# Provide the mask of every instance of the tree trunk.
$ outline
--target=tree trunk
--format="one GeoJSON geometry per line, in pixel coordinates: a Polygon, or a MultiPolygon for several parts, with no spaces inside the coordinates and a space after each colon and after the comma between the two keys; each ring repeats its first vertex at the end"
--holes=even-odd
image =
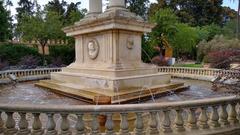
{"type": "Polygon", "coordinates": [[[43,63],[44,67],[46,63],[45,60],[46,62],[45,55],[45,45],[47,44],[41,44],[42,51],[43,59],[43,63]]]}

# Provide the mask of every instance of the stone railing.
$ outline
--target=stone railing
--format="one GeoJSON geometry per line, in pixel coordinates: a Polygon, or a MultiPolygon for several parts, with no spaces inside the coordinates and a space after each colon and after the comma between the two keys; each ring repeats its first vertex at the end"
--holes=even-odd
{"type": "Polygon", "coordinates": [[[149,104],[138,104],[116,105],[83,105],[79,106],[49,105],[14,105],[0,104],[1,117],[0,118],[0,132],[9,135],[17,133],[20,135],[32,134],[37,135],[45,134],[50,135],[57,134],[68,135],[72,134],[87,135],[87,134],[94,135],[113,135],[117,134],[122,135],[157,135],[162,134],[177,135],[181,134],[182,135],[211,135],[235,135],[240,134],[240,128],[238,116],[240,97],[228,97],[199,100],[176,102],[157,103],[149,104]],[[131,124],[129,119],[130,115],[134,116],[133,120],[135,124],[131,124]],[[106,118],[102,128],[101,125],[100,119],[104,117],[106,118]],[[114,119],[116,116],[120,118],[119,122],[114,119]],[[70,121],[75,117],[75,122],[70,121]],[[85,121],[88,117],[89,121],[85,121]]]}
{"type": "Polygon", "coordinates": [[[11,74],[15,76],[16,76],[19,81],[24,81],[31,80],[42,79],[49,78],[50,73],[53,72],[58,72],[62,70],[59,68],[42,68],[40,69],[34,69],[18,70],[14,70],[0,71],[0,83],[3,82],[3,83],[5,82],[6,83],[10,81],[8,78],[9,75],[11,74]]]}
{"type": "Polygon", "coordinates": [[[195,79],[203,79],[209,80],[207,79],[212,79],[212,77],[215,77],[219,75],[228,76],[236,77],[240,77],[240,72],[235,70],[222,70],[218,69],[204,68],[195,68],[177,67],[159,67],[158,70],[160,72],[169,73],[174,76],[179,77],[185,77],[195,79]]]}

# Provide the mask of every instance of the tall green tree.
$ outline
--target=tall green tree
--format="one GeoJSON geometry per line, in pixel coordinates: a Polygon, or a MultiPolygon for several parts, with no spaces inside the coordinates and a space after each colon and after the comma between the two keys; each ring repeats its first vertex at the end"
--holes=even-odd
{"type": "Polygon", "coordinates": [[[155,12],[161,8],[169,8],[173,9],[175,13],[179,18],[179,20],[183,23],[187,23],[191,25],[192,26],[201,26],[208,25],[213,23],[218,24],[222,24],[222,11],[223,13],[222,6],[223,0],[158,0],[158,2],[157,4],[153,4],[149,7],[151,8],[149,13],[150,17],[152,14],[153,16],[155,12]]]}
{"type": "Polygon", "coordinates": [[[61,17],[60,19],[64,20],[64,15],[66,10],[67,2],[63,0],[62,1],[56,0],[51,0],[53,1],[49,1],[48,4],[45,5],[45,10],[48,12],[52,12],[59,13],[57,14],[61,17]]]}
{"type": "Polygon", "coordinates": [[[23,23],[21,23],[21,27],[23,35],[22,34],[23,39],[28,40],[37,40],[40,44],[42,48],[43,55],[45,55],[45,47],[47,44],[47,43],[49,40],[60,39],[63,37],[61,36],[65,36],[62,30],[61,29],[63,26],[61,20],[60,22],[60,17],[58,13],[54,12],[48,12],[46,15],[46,13],[42,11],[38,11],[32,16],[24,16],[23,23]]]}
{"type": "Polygon", "coordinates": [[[132,12],[133,12],[142,17],[145,19],[147,19],[147,15],[148,9],[149,0],[125,0],[127,4],[127,8],[132,12]]]}
{"type": "Polygon", "coordinates": [[[12,38],[12,17],[11,19],[10,11],[9,11],[6,9],[7,5],[4,5],[4,1],[0,1],[0,41],[2,42],[8,40],[12,38]]]}
{"type": "Polygon", "coordinates": [[[67,5],[67,9],[65,14],[64,15],[64,23],[65,27],[67,25],[71,25],[76,22],[83,18],[85,15],[87,11],[88,10],[84,9],[81,10],[78,8],[81,3],[82,2],[73,3],[72,1],[71,3],[67,5]]]}
{"type": "Polygon", "coordinates": [[[20,22],[23,17],[23,16],[28,15],[28,16],[33,14],[34,3],[30,0],[19,0],[18,5],[20,6],[16,8],[17,14],[16,13],[17,21],[20,22]]]}

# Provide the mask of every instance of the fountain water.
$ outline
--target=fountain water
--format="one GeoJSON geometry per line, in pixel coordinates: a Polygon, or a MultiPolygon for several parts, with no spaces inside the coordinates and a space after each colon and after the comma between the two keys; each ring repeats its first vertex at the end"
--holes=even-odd
{"type": "Polygon", "coordinates": [[[164,93],[170,90],[177,90],[185,87],[183,83],[171,83],[171,75],[166,73],[159,73],[156,66],[143,63],[141,59],[141,40],[143,34],[147,32],[151,32],[151,29],[156,25],[144,21],[142,18],[128,11],[125,7],[125,0],[110,0],[109,7],[106,11],[102,13],[102,4],[100,0],[90,0],[90,11],[86,17],[73,25],[63,29],[66,34],[75,38],[76,43],[75,47],[76,51],[76,61],[67,67],[62,69],[62,72],[54,73],[51,74],[51,80],[44,80],[37,83],[38,86],[45,87],[56,92],[78,97],[84,98],[85,100],[92,101],[104,99],[110,100],[111,104],[118,103],[127,102],[139,99],[139,93],[145,93],[140,97],[152,97],[157,94],[164,93]],[[142,86],[145,86],[148,85],[148,89],[142,89],[142,86]]]}

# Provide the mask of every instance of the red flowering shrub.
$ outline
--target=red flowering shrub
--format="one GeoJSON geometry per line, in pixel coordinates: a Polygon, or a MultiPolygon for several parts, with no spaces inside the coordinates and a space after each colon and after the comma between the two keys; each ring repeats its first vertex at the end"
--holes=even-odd
{"type": "Polygon", "coordinates": [[[240,56],[240,50],[224,50],[222,51],[215,51],[208,53],[207,58],[206,56],[206,61],[210,63],[210,67],[215,68],[229,69],[230,68],[230,64],[233,62],[240,62],[239,60],[240,56]]]}
{"type": "Polygon", "coordinates": [[[160,56],[156,56],[150,61],[154,64],[160,66],[167,66],[168,64],[168,60],[163,57],[161,58],[160,56]]]}

